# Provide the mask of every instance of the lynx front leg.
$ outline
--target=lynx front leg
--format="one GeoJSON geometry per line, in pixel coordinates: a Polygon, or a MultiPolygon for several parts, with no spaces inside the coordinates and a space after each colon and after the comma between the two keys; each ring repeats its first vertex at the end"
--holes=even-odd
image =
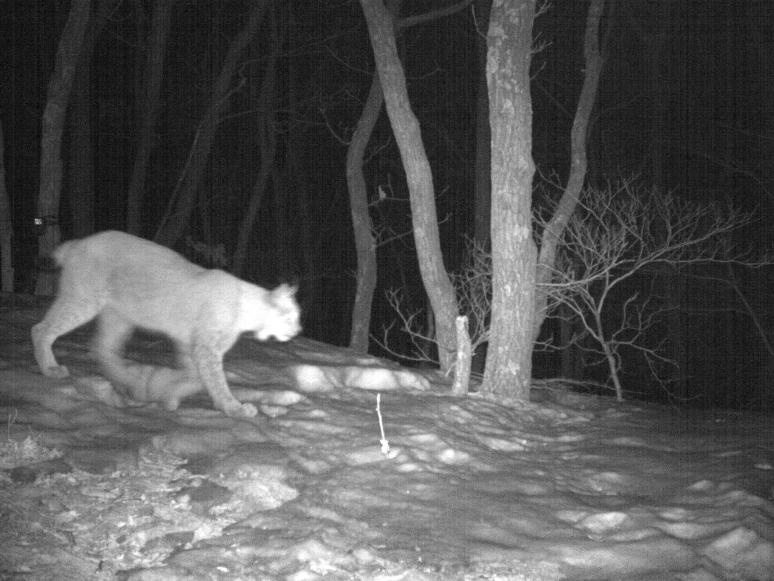
{"type": "Polygon", "coordinates": [[[253,417],[258,413],[254,405],[247,403],[240,403],[233,395],[228,386],[223,369],[223,355],[226,350],[218,350],[211,345],[196,340],[191,350],[191,355],[195,364],[200,379],[212,398],[214,406],[224,412],[229,417],[253,417]]]}

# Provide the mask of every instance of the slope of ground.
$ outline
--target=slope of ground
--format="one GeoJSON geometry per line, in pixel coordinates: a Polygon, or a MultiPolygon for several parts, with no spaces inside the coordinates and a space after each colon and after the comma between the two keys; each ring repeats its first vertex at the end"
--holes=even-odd
{"type": "MultiPolygon", "coordinates": [[[[214,411],[206,395],[192,399],[175,412],[123,402],[95,371],[87,355],[88,327],[58,341],[54,350],[75,376],[58,382],[39,375],[31,355],[29,327],[42,316],[43,306],[32,300],[5,295],[0,317],[0,411],[8,423],[0,444],[0,579],[262,579],[484,580],[623,579],[655,580],[774,579],[774,423],[768,418],[747,414],[684,413],[673,409],[584,398],[576,409],[555,404],[508,407],[476,397],[452,398],[442,383],[375,359],[305,340],[282,345],[241,341],[227,359],[228,378],[239,399],[254,401],[262,411],[256,418],[235,420],[214,411]],[[378,393],[388,451],[379,445],[382,438],[376,406],[378,393]]],[[[169,361],[169,352],[157,338],[140,337],[129,352],[133,358],[158,363],[169,361]]]]}

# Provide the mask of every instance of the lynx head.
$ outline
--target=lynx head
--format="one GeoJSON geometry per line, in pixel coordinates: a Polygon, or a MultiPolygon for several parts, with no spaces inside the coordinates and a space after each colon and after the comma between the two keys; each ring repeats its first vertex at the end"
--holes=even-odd
{"type": "Polygon", "coordinates": [[[255,314],[256,318],[253,323],[253,332],[255,337],[260,340],[265,340],[273,338],[279,341],[288,341],[301,332],[300,317],[300,309],[295,298],[297,287],[283,284],[271,291],[263,291],[267,293],[262,297],[260,312],[255,314]]]}

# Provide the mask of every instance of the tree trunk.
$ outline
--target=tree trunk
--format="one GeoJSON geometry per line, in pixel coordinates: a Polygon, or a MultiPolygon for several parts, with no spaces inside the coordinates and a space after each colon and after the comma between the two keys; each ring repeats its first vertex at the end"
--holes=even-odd
{"type": "MultiPolygon", "coordinates": [[[[47,101],[42,120],[41,143],[40,187],[36,219],[41,227],[39,238],[39,257],[41,261],[51,253],[60,241],[59,209],[62,179],[62,164],[60,153],[66,112],[81,48],[90,13],[90,0],[73,0],[68,18],[58,46],[55,65],[48,87],[47,101]]],[[[40,270],[36,285],[36,294],[49,295],[54,291],[54,273],[40,270]]]]}
{"type": "Polygon", "coordinates": [[[73,86],[70,105],[67,114],[68,138],[67,173],[68,187],[66,188],[72,224],[73,237],[80,238],[94,232],[94,175],[93,152],[91,129],[91,56],[93,52],[93,45],[86,41],[79,60],[73,86]]]}
{"type": "MultiPolygon", "coordinates": [[[[476,247],[488,252],[490,248],[491,214],[491,132],[489,122],[489,98],[486,74],[487,44],[486,36],[481,30],[477,30],[477,46],[479,67],[478,92],[476,99],[475,150],[473,221],[473,238],[476,247]]],[[[492,0],[476,0],[474,6],[478,28],[488,24],[492,0]]],[[[471,368],[477,374],[483,374],[487,347],[487,343],[480,343],[473,352],[471,368]]],[[[475,319],[484,313],[468,313],[470,328],[475,329],[488,324],[485,320],[480,322],[475,319]]]]}
{"type": "Polygon", "coordinates": [[[577,205],[583,186],[587,169],[587,137],[589,121],[594,105],[602,67],[602,60],[599,50],[599,25],[604,6],[604,0],[592,0],[587,17],[584,44],[585,75],[571,132],[571,166],[567,184],[553,216],[542,233],[536,277],[536,290],[535,313],[533,327],[533,341],[537,339],[546,316],[547,296],[544,285],[550,282],[556,258],[557,248],[565,228],[577,205]]]}
{"type": "Polygon", "coordinates": [[[492,203],[491,226],[492,266],[492,302],[490,336],[482,391],[527,401],[531,382],[532,329],[534,306],[536,250],[532,235],[532,184],[534,164],[531,154],[532,140],[532,113],[529,72],[531,57],[535,0],[493,0],[488,33],[487,77],[490,100],[490,125],[492,132],[492,203]]]}
{"type": "Polygon", "coordinates": [[[346,158],[346,173],[357,259],[356,291],[352,314],[350,340],[349,347],[365,354],[368,350],[372,302],[377,280],[376,244],[374,239],[368,205],[366,185],[363,169],[363,161],[365,150],[376,122],[379,116],[383,102],[383,95],[378,75],[374,75],[367,99],[349,145],[346,158]]]}
{"type": "MultiPolygon", "coordinates": [[[[261,112],[259,120],[259,137],[261,156],[259,172],[250,195],[247,210],[241,222],[232,264],[232,271],[238,276],[243,273],[249,247],[250,237],[254,229],[255,221],[261,206],[268,181],[275,163],[277,144],[274,104],[276,81],[276,70],[277,56],[281,48],[276,31],[276,24],[272,18],[272,27],[274,31],[274,49],[265,68],[259,97],[258,108],[261,112]]],[[[288,193],[279,191],[275,180],[275,196],[284,196],[288,193]]]]}
{"type": "Polygon", "coordinates": [[[2,120],[0,118],[0,279],[1,283],[0,288],[3,292],[14,292],[14,275],[12,250],[13,232],[13,225],[10,204],[6,184],[6,179],[4,161],[4,140],[2,124],[2,120]]]}
{"type": "Polygon", "coordinates": [[[68,192],[73,238],[80,238],[93,233],[95,228],[94,206],[95,200],[94,173],[94,153],[91,122],[92,108],[91,81],[91,63],[96,41],[116,6],[119,0],[99,0],[96,4],[96,12],[86,32],[75,76],[67,118],[69,138],[68,149],[68,192]]]}
{"type": "Polygon", "coordinates": [[[154,4],[150,34],[145,45],[146,55],[141,92],[136,96],[139,102],[136,110],[140,117],[134,163],[127,196],[127,212],[126,223],[128,232],[138,235],[142,235],[142,205],[149,162],[156,140],[155,128],[158,120],[160,108],[160,97],[163,75],[164,51],[170,26],[172,1],[161,1],[154,4]]]}
{"type": "MultiPolygon", "coordinates": [[[[134,18],[134,42],[137,47],[143,46],[147,41],[148,34],[147,31],[148,26],[145,8],[145,0],[130,0],[132,7],[132,14],[134,18]]],[[[143,81],[146,58],[142,51],[138,49],[133,52],[133,66],[132,85],[133,95],[138,96],[142,94],[143,90],[143,81]]],[[[133,123],[133,129],[135,134],[139,134],[143,117],[142,106],[140,98],[135,98],[132,105],[133,123]]]]}
{"type": "Polygon", "coordinates": [[[686,323],[685,317],[686,309],[685,301],[686,287],[686,279],[679,269],[667,269],[668,274],[664,277],[666,285],[667,321],[669,336],[667,347],[670,351],[670,358],[674,361],[677,372],[672,387],[678,398],[682,401],[686,401],[688,397],[687,389],[688,385],[688,363],[686,323]]]}
{"type": "Polygon", "coordinates": [[[297,236],[297,225],[294,218],[293,207],[287,191],[286,173],[275,165],[272,170],[272,178],[274,185],[273,191],[274,195],[274,253],[277,279],[285,281],[289,279],[295,271],[294,247],[297,236]]]}
{"type": "Polygon", "coordinates": [[[215,133],[223,113],[227,111],[230,104],[229,96],[235,90],[231,88],[232,79],[237,70],[240,56],[256,33],[267,5],[267,0],[263,0],[254,4],[248,21],[231,44],[220,73],[212,88],[210,104],[197,129],[186,164],[170,199],[166,213],[155,235],[155,241],[166,246],[171,246],[180,239],[187,228],[194,206],[198,187],[206,167],[215,133]]]}
{"type": "Polygon", "coordinates": [[[560,312],[560,317],[559,321],[560,329],[560,344],[562,348],[560,352],[561,368],[561,376],[565,378],[579,380],[584,380],[582,358],[582,353],[576,344],[575,331],[577,325],[574,313],[564,304],[560,304],[558,308],[560,312]]]}
{"type": "Polygon", "coordinates": [[[449,370],[454,361],[454,355],[456,350],[455,321],[457,310],[454,290],[443,264],[431,171],[422,140],[419,125],[409,103],[403,69],[398,57],[392,20],[381,0],[361,0],[372,44],[376,66],[384,96],[387,111],[400,152],[407,178],[414,229],[414,240],[418,256],[420,272],[435,316],[440,365],[443,371],[449,370]]]}
{"type": "MultiPolygon", "coordinates": [[[[486,38],[481,34],[477,34],[477,46],[480,71],[478,82],[478,90],[476,106],[474,206],[473,227],[473,239],[479,247],[485,250],[489,249],[491,205],[491,134],[489,122],[489,98],[486,74],[487,44],[486,38]]],[[[485,26],[489,21],[489,17],[492,0],[477,0],[475,3],[476,15],[479,26],[485,26]]]]}
{"type": "MultiPolygon", "coordinates": [[[[296,298],[305,311],[317,311],[320,307],[319,301],[324,292],[322,288],[323,278],[325,245],[320,242],[323,236],[327,234],[330,223],[321,212],[321,202],[324,198],[318,190],[315,177],[310,175],[306,155],[318,155],[317,151],[308,147],[309,134],[301,122],[288,127],[284,134],[285,169],[288,192],[295,192],[298,197],[297,201],[299,230],[299,243],[303,275],[296,298]]],[[[284,60],[283,70],[287,85],[287,110],[292,118],[300,118],[303,101],[299,101],[299,94],[307,81],[305,65],[297,57],[284,60]]],[[[282,25],[282,34],[287,35],[286,46],[299,46],[304,33],[295,17],[298,12],[298,6],[305,6],[305,0],[289,0],[279,4],[280,12],[278,18],[282,25]]],[[[326,328],[323,317],[307,317],[304,327],[305,334],[310,337],[326,336],[326,328]]],[[[327,336],[330,342],[336,343],[333,337],[327,336]]]]}

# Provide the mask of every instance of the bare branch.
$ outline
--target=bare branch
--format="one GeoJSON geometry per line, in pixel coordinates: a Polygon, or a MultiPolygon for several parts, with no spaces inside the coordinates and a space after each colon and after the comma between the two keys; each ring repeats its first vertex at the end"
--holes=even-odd
{"type": "MultiPolygon", "coordinates": [[[[578,207],[563,233],[558,256],[550,278],[545,284],[549,305],[549,316],[553,317],[559,304],[565,305],[575,316],[595,343],[594,347],[583,346],[608,362],[610,376],[616,388],[618,398],[623,399],[619,376],[622,366],[621,349],[633,349],[644,357],[650,370],[675,366],[675,362],[664,355],[664,340],[652,345],[652,330],[662,319],[667,310],[663,298],[655,295],[653,285],[655,276],[663,272],[676,273],[690,265],[741,264],[750,267],[773,263],[768,253],[757,257],[748,249],[735,248],[730,234],[754,221],[754,214],[730,206],[725,208],[717,204],[695,204],[671,194],[663,194],[641,187],[631,178],[595,191],[586,191],[578,203],[578,207]],[[633,290],[620,297],[619,289],[636,275],[652,276],[650,291],[643,295],[633,290]],[[617,315],[610,309],[618,304],[617,315]]],[[[653,377],[664,387],[666,382],[661,374],[653,377]]],[[[537,215],[538,226],[546,226],[545,218],[537,215]]]]}

